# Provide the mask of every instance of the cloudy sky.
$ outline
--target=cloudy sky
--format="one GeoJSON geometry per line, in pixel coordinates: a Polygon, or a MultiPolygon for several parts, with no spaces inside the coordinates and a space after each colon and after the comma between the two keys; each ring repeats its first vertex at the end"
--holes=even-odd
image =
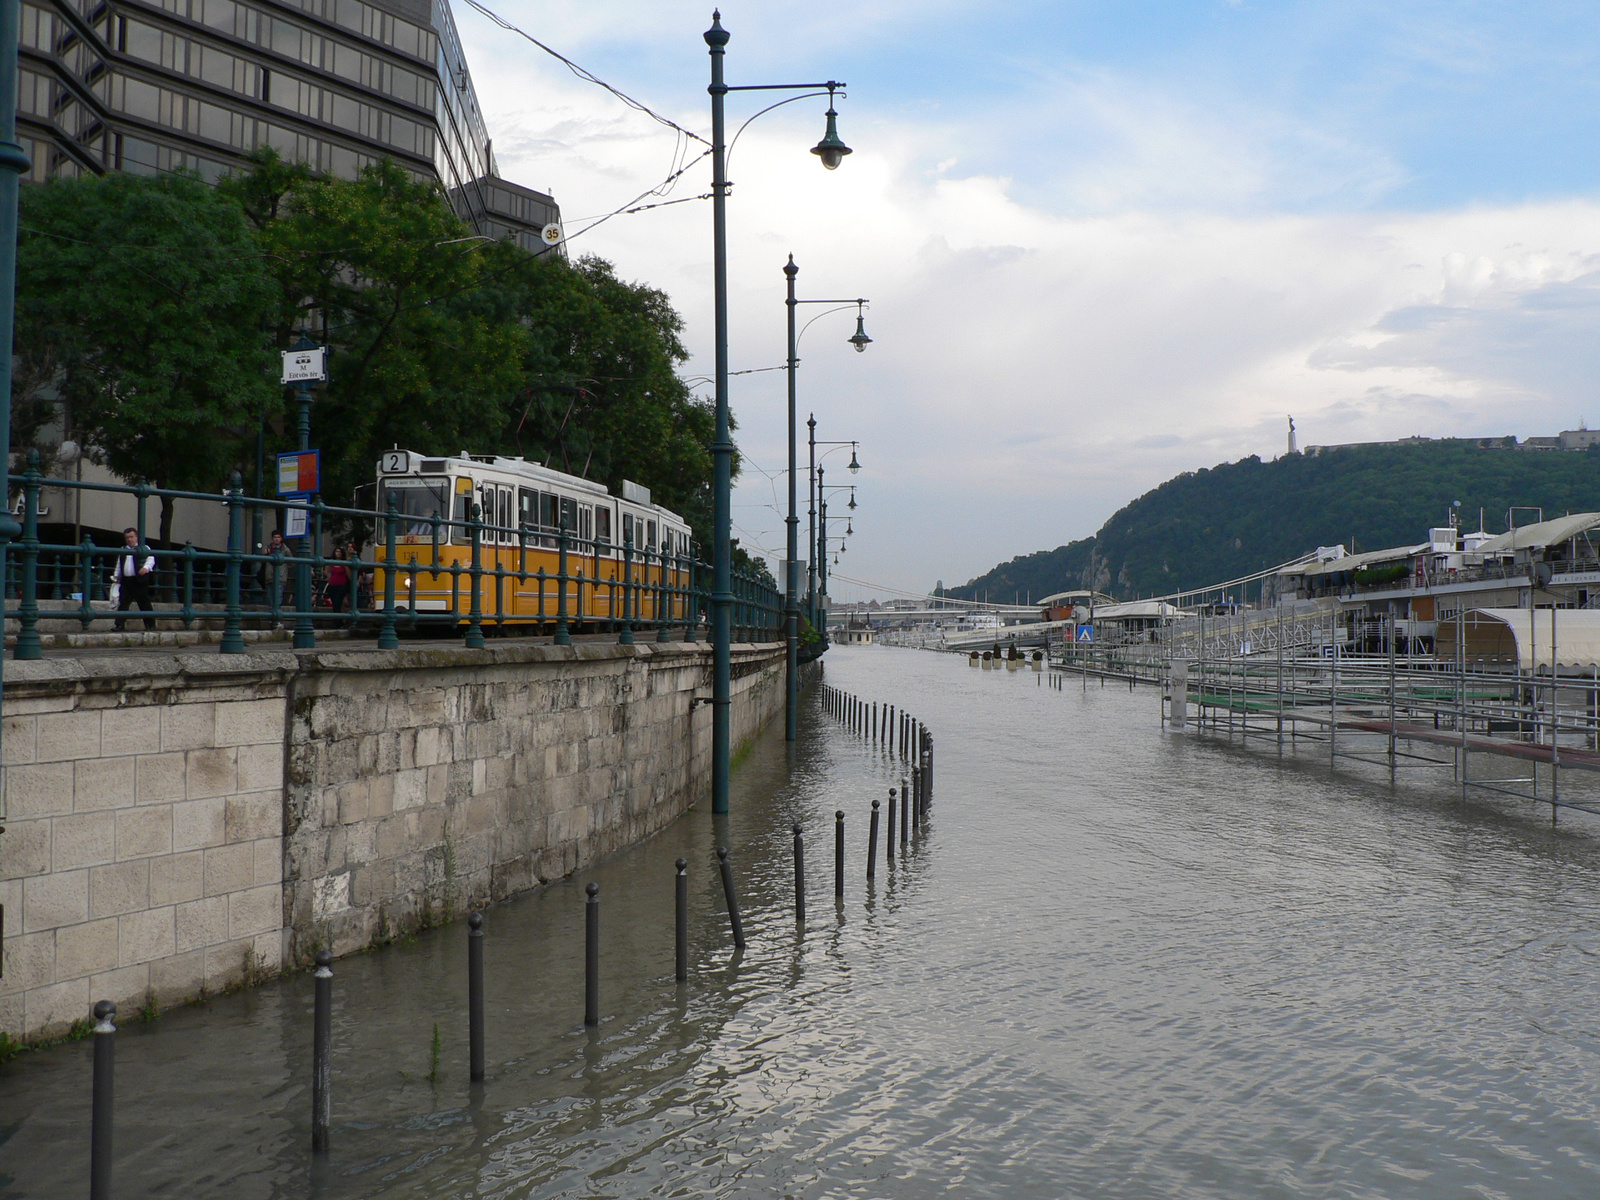
{"type": "MultiPolygon", "coordinates": [[[[794,253],[802,296],[867,296],[870,350],[853,354],[849,312],[821,318],[801,342],[800,399],[822,438],[861,440],[855,532],[836,574],[901,590],[963,582],[1003,559],[1091,534],[1114,509],[1177,472],[1282,449],[1290,413],[1305,445],[1421,435],[1539,435],[1600,420],[1600,155],[1600,11],[1589,3],[1382,2],[874,0],[851,3],[727,0],[729,83],[848,82],[839,131],[856,152],[832,174],[806,151],[822,133],[823,100],[802,100],[760,118],[739,140],[730,165],[732,368],[776,367],[784,361],[783,261],[794,253]]],[[[662,181],[683,158],[677,136],[460,3],[456,14],[503,175],[557,196],[569,235],[662,181]]],[[[660,0],[489,0],[506,19],[689,129],[709,132],[707,4],[660,0]]],[[[710,203],[693,200],[610,220],[570,244],[668,292],[687,322],[688,376],[711,371],[710,203]]],[[[731,394],[749,467],[735,497],[734,526],[746,544],[782,555],[785,437],[782,372],[740,375],[731,394]]],[[[709,189],[705,162],[653,201],[699,196],[709,189]]],[[[748,95],[730,98],[730,132],[764,103],[748,95]]],[[[830,480],[845,481],[849,449],[827,459],[830,480]]],[[[837,598],[876,594],[839,583],[837,598]]]]}

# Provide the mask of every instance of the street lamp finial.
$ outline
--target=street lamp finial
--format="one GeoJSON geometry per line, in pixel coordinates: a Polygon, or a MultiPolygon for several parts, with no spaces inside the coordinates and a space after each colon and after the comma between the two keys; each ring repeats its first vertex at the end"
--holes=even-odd
{"type": "Polygon", "coordinates": [[[712,27],[703,35],[706,43],[715,50],[725,46],[730,39],[730,34],[720,25],[720,10],[714,10],[712,27]]]}

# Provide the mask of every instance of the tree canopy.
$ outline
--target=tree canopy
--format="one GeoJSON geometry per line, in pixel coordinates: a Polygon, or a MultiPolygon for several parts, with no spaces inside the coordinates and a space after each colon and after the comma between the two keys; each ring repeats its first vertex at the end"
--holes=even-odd
{"type": "Polygon", "coordinates": [[[709,544],[712,412],[676,375],[685,359],[681,321],[664,292],[621,279],[605,260],[537,254],[477,236],[458,219],[440,190],[387,161],[351,180],[330,178],[261,151],[250,169],[212,188],[185,174],[56,180],[24,190],[14,445],[27,446],[60,397],[69,403],[68,421],[104,463],[130,479],[196,490],[218,490],[236,467],[253,481],[257,424],[265,418],[268,454],[295,446],[294,393],[277,385],[277,352],[305,333],[329,348],[329,381],[315,389],[311,444],[322,451],[324,501],[370,508],[377,456],[395,445],[429,454],[491,453],[523,456],[616,488],[625,477],[650,487],[657,501],[683,514],[709,544]]]}

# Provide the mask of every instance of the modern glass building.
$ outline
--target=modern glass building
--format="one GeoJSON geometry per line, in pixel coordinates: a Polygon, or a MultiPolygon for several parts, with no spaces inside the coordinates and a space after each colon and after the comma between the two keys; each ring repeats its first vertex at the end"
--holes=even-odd
{"type": "Polygon", "coordinates": [[[18,132],[33,161],[33,179],[80,172],[193,170],[210,179],[242,164],[252,149],[271,144],[285,157],[346,178],[387,154],[419,177],[438,180],[461,217],[483,235],[514,238],[530,251],[545,248],[540,230],[561,220],[553,197],[501,179],[447,0],[22,0],[18,132]]]}

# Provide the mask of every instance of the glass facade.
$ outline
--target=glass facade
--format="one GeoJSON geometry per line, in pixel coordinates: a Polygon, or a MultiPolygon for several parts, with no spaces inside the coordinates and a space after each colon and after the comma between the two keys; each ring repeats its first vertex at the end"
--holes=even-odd
{"type": "Polygon", "coordinates": [[[513,238],[531,251],[545,248],[539,231],[561,219],[553,198],[498,178],[489,138],[446,0],[58,0],[22,0],[18,132],[34,163],[31,178],[114,170],[152,172],[186,168],[212,179],[239,165],[258,146],[271,145],[290,158],[347,179],[380,157],[389,156],[418,177],[438,181],[460,216],[482,235],[513,238]]]}

